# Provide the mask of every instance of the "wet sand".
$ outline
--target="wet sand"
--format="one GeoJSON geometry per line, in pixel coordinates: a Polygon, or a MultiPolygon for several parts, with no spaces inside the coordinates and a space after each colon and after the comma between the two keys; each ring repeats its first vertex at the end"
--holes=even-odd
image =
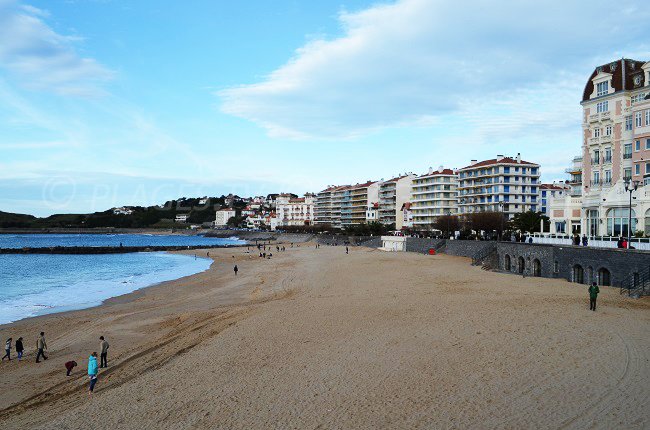
{"type": "Polygon", "coordinates": [[[95,308],[34,318],[0,327],[1,338],[23,336],[28,353],[23,362],[0,363],[0,420],[5,428],[571,428],[648,428],[650,420],[646,401],[650,393],[650,301],[624,298],[613,288],[602,287],[598,312],[589,312],[586,286],[555,280],[491,273],[470,265],[468,259],[443,255],[431,256],[353,248],[348,256],[342,247],[300,245],[266,260],[244,254],[245,249],[208,250],[215,261],[209,271],[121,296],[95,308]],[[110,340],[109,368],[100,373],[94,397],[87,395],[86,358],[98,346],[100,334],[110,340]],[[34,344],[38,331],[45,330],[51,359],[34,364],[34,344]],[[81,365],[66,379],[63,363],[73,358],[81,365]],[[234,264],[240,268],[238,277],[231,271],[234,264]]]}

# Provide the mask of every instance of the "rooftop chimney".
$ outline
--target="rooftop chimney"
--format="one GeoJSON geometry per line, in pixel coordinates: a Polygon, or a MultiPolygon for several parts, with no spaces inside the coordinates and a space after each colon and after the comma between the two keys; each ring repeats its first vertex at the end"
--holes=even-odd
{"type": "Polygon", "coordinates": [[[479,161],[475,159],[474,159],[470,161],[471,166],[472,165],[477,163],[479,161]]]}
{"type": "Polygon", "coordinates": [[[433,172],[433,171],[432,167],[429,167],[428,172],[428,174],[432,174],[433,172]]]}
{"type": "Polygon", "coordinates": [[[517,155],[516,159],[517,163],[521,163],[521,158],[520,153],[517,153],[517,155]]]}
{"type": "Polygon", "coordinates": [[[504,157],[502,154],[498,154],[497,157],[497,161],[501,161],[504,157]]]}
{"type": "Polygon", "coordinates": [[[442,166],[441,164],[438,169],[439,172],[442,172],[444,168],[443,164],[442,166]]]}

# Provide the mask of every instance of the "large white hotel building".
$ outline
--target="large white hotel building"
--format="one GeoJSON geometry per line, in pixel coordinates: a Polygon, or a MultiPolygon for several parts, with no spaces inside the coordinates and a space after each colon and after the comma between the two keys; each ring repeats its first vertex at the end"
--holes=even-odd
{"type": "Polygon", "coordinates": [[[633,192],[632,209],[632,232],[641,230],[650,235],[650,146],[650,62],[621,59],[596,68],[587,81],[581,103],[583,110],[583,140],[582,144],[583,172],[582,214],[583,232],[591,236],[600,235],[617,236],[627,234],[629,211],[629,194],[625,188],[625,181],[637,184],[637,190],[633,192]]]}
{"type": "Polygon", "coordinates": [[[458,211],[458,190],[457,192],[458,181],[457,172],[451,169],[446,169],[441,166],[438,170],[429,169],[427,173],[413,178],[411,188],[411,203],[410,208],[412,215],[412,220],[413,228],[420,230],[432,229],[437,218],[444,215],[456,215],[458,211]]]}

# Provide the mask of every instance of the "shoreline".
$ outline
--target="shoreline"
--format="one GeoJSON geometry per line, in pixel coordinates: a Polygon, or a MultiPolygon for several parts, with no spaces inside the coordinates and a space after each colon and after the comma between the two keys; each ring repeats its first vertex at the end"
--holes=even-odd
{"type": "MultiPolygon", "coordinates": [[[[215,261],[208,256],[199,256],[194,252],[166,252],[170,254],[184,255],[191,259],[192,256],[205,260],[211,260],[210,265],[205,269],[188,274],[177,273],[174,278],[157,280],[130,291],[105,298],[95,304],[88,306],[81,304],[75,305],[71,305],[73,308],[57,311],[48,311],[46,310],[35,315],[24,317],[11,322],[4,323],[0,323],[0,332],[13,324],[33,319],[56,315],[60,315],[72,312],[90,310],[113,302],[118,303],[128,303],[129,299],[123,301],[115,300],[168,282],[176,282],[185,278],[193,276],[210,270],[215,261]]],[[[159,276],[164,277],[165,273],[159,270],[145,275],[149,276],[159,276]]],[[[119,279],[115,278],[111,281],[114,282],[119,279]]],[[[94,254],[86,254],[89,255],[96,255],[94,254]]],[[[112,282],[109,280],[106,282],[112,282]]]]}

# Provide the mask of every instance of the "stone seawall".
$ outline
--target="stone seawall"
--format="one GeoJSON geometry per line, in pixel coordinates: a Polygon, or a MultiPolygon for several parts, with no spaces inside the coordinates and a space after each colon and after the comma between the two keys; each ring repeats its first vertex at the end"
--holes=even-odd
{"type": "Polygon", "coordinates": [[[488,248],[494,246],[494,242],[490,241],[459,240],[447,240],[444,253],[451,255],[468,257],[472,257],[478,253],[482,252],[488,248]]]}
{"type": "Polygon", "coordinates": [[[530,276],[538,276],[554,278],[562,278],[572,282],[587,284],[595,282],[617,286],[633,277],[635,273],[641,273],[650,269],[650,252],[646,251],[604,248],[595,248],[567,245],[562,246],[554,245],[499,242],[497,248],[500,270],[530,276]]]}
{"type": "Polygon", "coordinates": [[[445,244],[445,240],[441,239],[420,238],[410,237],[406,237],[406,252],[415,252],[419,253],[428,254],[430,249],[433,249],[437,251],[445,244]]]}

